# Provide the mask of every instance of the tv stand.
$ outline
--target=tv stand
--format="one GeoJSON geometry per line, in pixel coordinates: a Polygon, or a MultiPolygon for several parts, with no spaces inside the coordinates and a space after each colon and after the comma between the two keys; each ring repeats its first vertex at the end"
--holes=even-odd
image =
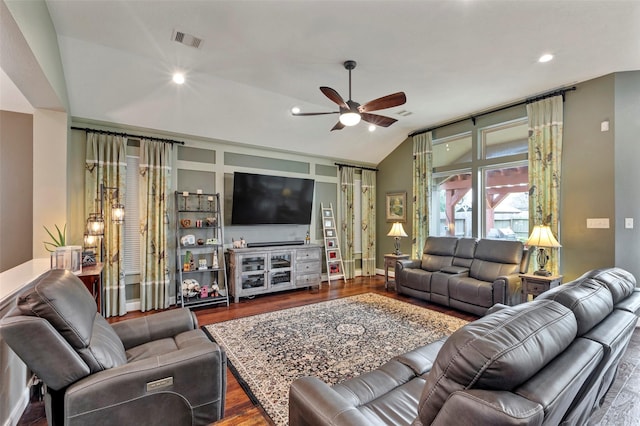
{"type": "Polygon", "coordinates": [[[235,303],[239,302],[239,297],[250,297],[255,295],[320,285],[321,276],[322,246],[315,244],[299,244],[289,241],[286,245],[239,248],[229,248],[227,252],[229,259],[228,263],[230,270],[228,275],[230,280],[229,289],[235,303]]]}
{"type": "Polygon", "coordinates": [[[287,241],[269,242],[259,242],[247,243],[247,247],[275,247],[291,245],[304,245],[304,240],[295,240],[291,241],[287,241]]]}

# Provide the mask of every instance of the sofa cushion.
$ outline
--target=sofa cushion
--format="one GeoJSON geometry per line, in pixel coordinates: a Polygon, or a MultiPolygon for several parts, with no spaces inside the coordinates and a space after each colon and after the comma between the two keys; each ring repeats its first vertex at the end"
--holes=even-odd
{"type": "Polygon", "coordinates": [[[127,363],[126,356],[122,343],[109,324],[97,312],[97,307],[92,296],[79,278],[68,270],[54,269],[46,272],[36,279],[33,286],[18,297],[17,306],[22,315],[38,316],[48,321],[78,353],[87,364],[92,373],[127,363]]]}
{"type": "Polygon", "coordinates": [[[452,393],[460,390],[476,388],[496,390],[511,390],[526,381],[568,347],[573,341],[577,332],[577,325],[573,313],[561,304],[548,300],[538,300],[528,303],[506,308],[466,325],[452,334],[444,344],[434,363],[423,391],[418,409],[420,423],[430,425],[446,400],[452,393]]]}
{"type": "Polygon", "coordinates": [[[595,269],[584,274],[577,280],[591,278],[595,280],[608,288],[612,295],[614,305],[627,298],[635,291],[636,285],[636,278],[630,273],[620,268],[612,268],[595,269]]]}
{"type": "Polygon", "coordinates": [[[431,292],[431,279],[433,272],[427,271],[420,269],[412,269],[404,268],[400,273],[402,277],[401,278],[402,286],[408,288],[424,292],[431,292]]]}
{"type": "Polygon", "coordinates": [[[474,278],[484,281],[493,282],[497,277],[507,275],[514,274],[519,272],[524,248],[521,242],[516,241],[486,240],[479,240],[476,249],[474,259],[471,265],[469,275],[474,278]]]}
{"type": "Polygon", "coordinates": [[[472,238],[460,238],[457,244],[452,265],[458,267],[469,268],[473,260],[475,252],[477,245],[477,240],[472,238]]]}
{"type": "Polygon", "coordinates": [[[421,263],[421,268],[432,272],[441,270],[443,267],[451,265],[453,260],[458,239],[453,237],[428,237],[425,243],[421,263]]]}
{"type": "Polygon", "coordinates": [[[460,277],[454,276],[448,280],[448,285],[449,297],[452,299],[470,303],[487,308],[491,307],[494,303],[493,286],[491,282],[482,281],[474,278],[464,276],[460,277]]]}
{"type": "Polygon", "coordinates": [[[537,299],[544,300],[553,300],[572,310],[576,318],[578,325],[578,335],[581,336],[601,321],[613,311],[613,301],[612,296],[607,287],[591,278],[580,278],[576,280],[549,290],[541,294],[537,299]]]}

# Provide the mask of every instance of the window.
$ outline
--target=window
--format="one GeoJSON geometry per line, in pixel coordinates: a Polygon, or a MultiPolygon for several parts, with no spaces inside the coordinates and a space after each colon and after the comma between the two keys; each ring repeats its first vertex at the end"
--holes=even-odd
{"type": "Polygon", "coordinates": [[[141,249],[140,245],[139,212],[139,198],[138,194],[139,188],[139,157],[127,155],[127,160],[125,210],[124,237],[124,270],[127,275],[136,274],[140,274],[140,257],[141,249]]]}
{"type": "Polygon", "coordinates": [[[526,118],[506,122],[490,123],[490,117],[484,120],[488,124],[476,130],[433,140],[433,180],[430,231],[431,235],[463,237],[480,236],[484,238],[509,239],[525,241],[528,236],[528,129],[526,118]]]}

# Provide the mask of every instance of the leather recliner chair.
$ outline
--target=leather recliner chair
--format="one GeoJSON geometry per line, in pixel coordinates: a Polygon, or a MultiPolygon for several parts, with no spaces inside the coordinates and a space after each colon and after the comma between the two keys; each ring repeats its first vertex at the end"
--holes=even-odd
{"type": "Polygon", "coordinates": [[[38,277],[17,299],[17,304],[0,322],[0,333],[8,345],[46,385],[45,405],[49,425],[123,424],[150,425],[166,424],[185,425],[209,424],[223,417],[226,387],[226,356],[217,344],[211,342],[198,326],[196,316],[187,308],[172,310],[110,324],[98,313],[94,299],[80,280],[68,270],[51,270],[38,277]]]}

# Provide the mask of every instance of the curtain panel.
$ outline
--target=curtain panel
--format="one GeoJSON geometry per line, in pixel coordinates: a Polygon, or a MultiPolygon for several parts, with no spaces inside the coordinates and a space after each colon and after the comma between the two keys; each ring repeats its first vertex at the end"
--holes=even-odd
{"type": "Polygon", "coordinates": [[[341,249],[344,268],[343,274],[345,280],[354,278],[355,272],[355,265],[353,241],[355,223],[354,204],[354,169],[351,167],[340,167],[340,203],[341,207],[340,228],[341,249]]]}
{"type": "Polygon", "coordinates": [[[103,313],[104,317],[117,316],[126,314],[126,304],[124,262],[123,256],[124,250],[124,233],[123,226],[111,223],[111,205],[118,200],[124,200],[126,184],[126,137],[88,132],[86,143],[85,186],[85,218],[91,213],[100,212],[101,206],[104,219],[104,235],[97,254],[103,260],[103,297],[104,309],[103,313]],[[106,188],[103,201],[100,192],[101,184],[106,188]]]}
{"type": "Polygon", "coordinates": [[[376,203],[376,171],[372,170],[362,170],[361,203],[361,218],[362,252],[362,274],[365,276],[374,276],[376,273],[376,219],[375,211],[376,203]]]}
{"type": "MultiPolygon", "coordinates": [[[[548,225],[559,241],[559,214],[563,125],[563,99],[560,95],[527,104],[527,111],[529,130],[529,232],[537,225],[548,225]]],[[[549,255],[548,270],[557,275],[559,270],[558,251],[551,249],[549,255]]]]}
{"type": "Polygon", "coordinates": [[[424,245],[429,234],[429,208],[431,204],[432,164],[432,132],[427,132],[413,136],[413,207],[412,228],[413,230],[411,256],[418,259],[422,258],[422,253],[424,245]]]}
{"type": "Polygon", "coordinates": [[[140,160],[139,167],[140,235],[141,259],[140,272],[140,296],[142,312],[157,309],[165,309],[169,307],[170,290],[172,281],[170,272],[174,263],[173,256],[169,256],[175,247],[174,238],[169,238],[170,228],[169,213],[172,202],[171,191],[172,145],[167,143],[150,141],[142,139],[140,145],[140,160]]]}

